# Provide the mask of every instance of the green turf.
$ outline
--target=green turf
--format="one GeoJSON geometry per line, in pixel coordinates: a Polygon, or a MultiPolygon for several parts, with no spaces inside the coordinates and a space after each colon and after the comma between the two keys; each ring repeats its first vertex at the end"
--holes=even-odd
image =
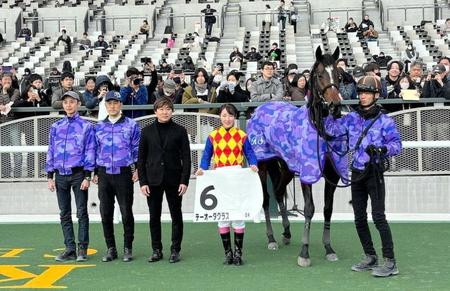
{"type": "MultiPolygon", "coordinates": [[[[69,290],[446,290],[450,289],[449,261],[448,256],[450,252],[450,227],[444,223],[391,223],[400,275],[387,279],[374,278],[368,273],[357,273],[350,271],[350,266],[361,258],[362,251],[352,223],[336,223],[332,225],[332,234],[333,246],[339,257],[339,262],[329,262],[324,259],[324,252],[321,242],[321,223],[314,223],[310,250],[312,265],[309,269],[297,267],[297,260],[303,223],[294,223],[291,227],[294,236],[290,246],[281,246],[278,251],[267,251],[264,224],[248,224],[244,245],[245,265],[239,267],[222,265],[223,255],[221,244],[215,224],[198,224],[186,223],[181,262],[176,264],[168,264],[170,240],[170,224],[163,224],[164,261],[149,264],[146,258],[150,255],[149,232],[147,224],[137,224],[134,248],[135,261],[126,264],[119,260],[106,264],[100,261],[104,251],[101,224],[91,224],[91,247],[100,251],[89,258],[88,264],[95,264],[95,267],[75,270],[54,284],[60,286],[68,286],[69,290]]],[[[35,249],[21,254],[19,258],[0,258],[0,272],[3,265],[32,265],[24,270],[38,274],[44,270],[36,265],[58,264],[51,259],[44,258],[42,254],[51,253],[52,249],[63,247],[60,226],[55,224],[11,225],[0,224],[0,248],[19,247],[35,249]]],[[[24,284],[27,280],[0,283],[0,287],[24,284]]],[[[118,248],[121,249],[122,228],[116,226],[118,248]]],[[[380,249],[379,236],[372,226],[372,234],[378,250],[380,249]]],[[[280,241],[281,225],[276,223],[275,230],[280,241]]]]}

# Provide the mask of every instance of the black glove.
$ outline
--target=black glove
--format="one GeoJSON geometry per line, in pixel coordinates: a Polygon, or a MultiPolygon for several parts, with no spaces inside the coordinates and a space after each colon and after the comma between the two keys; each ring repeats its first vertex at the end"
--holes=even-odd
{"type": "Polygon", "coordinates": [[[330,105],[330,110],[333,117],[335,119],[341,118],[342,114],[341,113],[341,105],[339,104],[334,104],[334,103],[330,105]]]}
{"type": "Polygon", "coordinates": [[[385,146],[383,146],[379,148],[379,150],[382,155],[386,155],[387,151],[387,147],[385,146]]]}
{"type": "Polygon", "coordinates": [[[368,156],[372,156],[374,152],[375,153],[377,151],[377,147],[376,146],[371,144],[372,145],[368,145],[365,150],[366,153],[370,155],[368,156]]]}

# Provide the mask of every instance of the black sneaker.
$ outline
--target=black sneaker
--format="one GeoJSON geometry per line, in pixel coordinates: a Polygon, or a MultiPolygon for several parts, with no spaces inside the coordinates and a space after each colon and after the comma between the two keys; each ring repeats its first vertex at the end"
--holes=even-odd
{"type": "Polygon", "coordinates": [[[229,265],[233,264],[234,261],[233,252],[230,250],[225,253],[224,263],[225,265],[229,265]]]}
{"type": "Polygon", "coordinates": [[[396,265],[396,263],[395,259],[384,258],[384,264],[380,266],[373,268],[372,275],[376,277],[388,277],[390,276],[399,274],[399,271],[396,265]]]}
{"type": "Polygon", "coordinates": [[[114,260],[117,259],[117,251],[115,247],[109,247],[105,255],[102,259],[102,262],[109,262],[114,260]]]}
{"type": "Polygon", "coordinates": [[[78,255],[76,259],[77,262],[82,262],[87,261],[87,249],[79,249],[78,251],[78,255]]]}
{"type": "Polygon", "coordinates": [[[155,249],[157,250],[153,250],[153,253],[151,257],[149,257],[148,262],[156,262],[161,260],[162,258],[163,260],[163,252],[162,254],[161,250],[155,249]]]}
{"type": "Polygon", "coordinates": [[[76,255],[76,251],[74,250],[67,250],[67,249],[65,250],[55,258],[55,261],[62,262],[70,261],[72,260],[76,260],[77,256],[76,255]]]}
{"type": "Polygon", "coordinates": [[[130,248],[124,248],[124,251],[123,262],[128,262],[132,261],[133,258],[132,253],[132,249],[130,248]]]}
{"type": "Polygon", "coordinates": [[[180,253],[176,251],[172,251],[172,252],[169,259],[169,263],[176,263],[180,261],[180,253]]]}
{"type": "Polygon", "coordinates": [[[353,271],[360,272],[371,270],[375,267],[377,266],[377,256],[375,255],[368,255],[366,254],[361,262],[354,265],[351,268],[353,271]]]}

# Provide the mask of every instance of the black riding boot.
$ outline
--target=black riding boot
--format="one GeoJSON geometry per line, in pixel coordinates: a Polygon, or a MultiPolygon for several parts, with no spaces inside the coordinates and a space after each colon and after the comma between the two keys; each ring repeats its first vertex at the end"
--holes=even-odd
{"type": "Polygon", "coordinates": [[[237,265],[241,265],[243,264],[242,259],[242,253],[243,243],[244,233],[236,233],[235,231],[234,236],[235,247],[234,260],[234,264],[237,265]]]}
{"type": "Polygon", "coordinates": [[[225,253],[224,264],[229,265],[233,263],[233,254],[231,246],[231,236],[229,231],[228,233],[220,234],[221,236],[222,241],[225,253]]]}

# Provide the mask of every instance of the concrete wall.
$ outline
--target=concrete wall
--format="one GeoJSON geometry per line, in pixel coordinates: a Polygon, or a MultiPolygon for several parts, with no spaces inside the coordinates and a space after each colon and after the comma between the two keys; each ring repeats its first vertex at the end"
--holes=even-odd
{"type": "Polygon", "coordinates": [[[6,34],[5,31],[5,24],[4,22],[0,22],[0,31],[2,34],[4,39],[8,41],[12,41],[16,39],[16,35],[18,32],[16,28],[16,23],[20,23],[20,21],[22,10],[19,8],[15,8],[9,9],[0,9],[0,19],[5,19],[6,23],[6,34]]]}
{"type": "Polygon", "coordinates": [[[105,14],[107,18],[106,23],[106,31],[115,31],[118,33],[124,33],[133,32],[138,33],[139,29],[142,24],[143,20],[147,20],[150,26],[151,26],[150,31],[152,31],[152,26],[153,12],[156,6],[148,5],[141,5],[139,6],[105,6],[105,14]],[[115,18],[114,20],[109,17],[115,18]],[[125,17],[122,20],[121,17],[125,17]],[[128,18],[132,16],[132,19],[128,18]]]}
{"type": "Polygon", "coordinates": [[[41,20],[39,23],[39,31],[43,32],[47,35],[60,35],[61,29],[66,29],[68,34],[72,36],[74,35],[81,36],[85,31],[85,21],[88,14],[88,7],[64,7],[60,8],[38,8],[37,10],[39,18],[44,18],[43,26],[41,20]],[[50,19],[58,19],[58,18],[62,19],[59,21],[50,19]],[[76,17],[76,21],[72,20],[76,17]]]}
{"type": "MultiPolygon", "coordinates": [[[[400,218],[405,217],[418,217],[422,214],[450,214],[450,196],[448,190],[450,186],[450,176],[399,177],[386,177],[386,204],[387,212],[400,218]]],[[[41,216],[50,215],[57,217],[58,213],[56,194],[48,191],[46,183],[40,182],[33,183],[2,183],[0,189],[0,223],[2,215],[37,215],[41,216]]],[[[352,217],[352,209],[349,203],[351,199],[350,188],[336,190],[335,196],[334,213],[344,214],[347,219],[352,217]]],[[[140,193],[137,182],[135,186],[134,213],[141,216],[148,213],[146,200],[140,193]]],[[[183,211],[187,214],[193,211],[195,180],[191,180],[188,190],[183,199],[183,211]]],[[[319,182],[313,189],[316,206],[316,217],[322,218],[323,200],[323,183],[319,182]]],[[[95,185],[89,191],[89,204],[96,203],[96,207],[89,206],[90,214],[99,215],[97,189],[95,185]]],[[[300,185],[296,178],[295,192],[298,206],[301,210],[304,205],[300,185]]],[[[288,208],[292,207],[293,191],[292,183],[288,190],[288,208]]],[[[167,204],[164,199],[163,213],[168,214],[167,204]]],[[[75,212],[74,201],[72,204],[75,212]]]]}

